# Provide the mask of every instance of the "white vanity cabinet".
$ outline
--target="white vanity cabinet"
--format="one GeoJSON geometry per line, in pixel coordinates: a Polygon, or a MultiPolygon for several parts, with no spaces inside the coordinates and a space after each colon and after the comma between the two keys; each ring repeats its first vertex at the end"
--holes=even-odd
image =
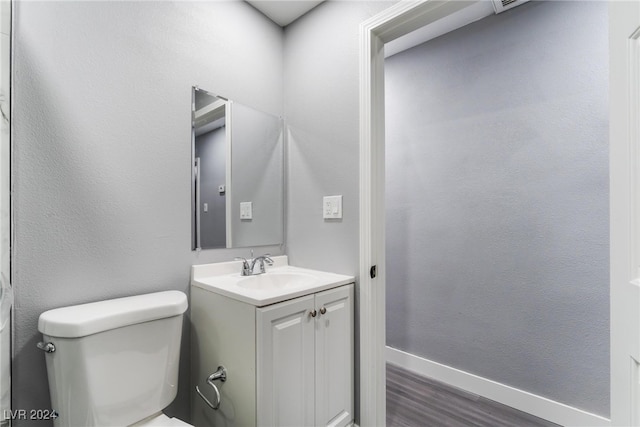
{"type": "Polygon", "coordinates": [[[353,423],[354,369],[354,328],[353,299],[354,286],[352,283],[260,307],[195,286],[191,286],[192,406],[192,422],[198,426],[345,426],[353,423]],[[214,411],[193,391],[196,385],[213,402],[216,393],[206,384],[206,378],[222,364],[227,370],[227,382],[216,382],[221,394],[220,408],[214,411]]]}
{"type": "Polygon", "coordinates": [[[348,285],[266,307],[257,309],[257,344],[258,396],[257,409],[259,425],[272,426],[347,426],[353,421],[353,285],[348,285]]]}

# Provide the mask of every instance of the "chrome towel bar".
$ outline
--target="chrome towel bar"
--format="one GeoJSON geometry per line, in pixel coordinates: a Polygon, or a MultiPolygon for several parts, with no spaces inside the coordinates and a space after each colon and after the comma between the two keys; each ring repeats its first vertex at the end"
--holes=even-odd
{"type": "Polygon", "coordinates": [[[227,378],[227,372],[225,366],[219,366],[216,372],[212,373],[207,379],[206,381],[214,390],[216,397],[215,403],[212,403],[206,398],[197,385],[196,384],[195,389],[198,394],[205,402],[211,409],[216,410],[219,408],[221,401],[221,395],[218,388],[212,381],[220,380],[223,382],[225,382],[227,378]]]}

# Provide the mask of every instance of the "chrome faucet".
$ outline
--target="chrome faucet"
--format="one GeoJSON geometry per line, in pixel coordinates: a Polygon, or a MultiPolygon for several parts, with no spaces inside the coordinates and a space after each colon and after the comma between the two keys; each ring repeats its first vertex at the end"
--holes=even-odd
{"type": "Polygon", "coordinates": [[[242,260],[241,272],[241,276],[249,276],[258,274],[262,274],[266,272],[265,267],[265,263],[270,266],[273,265],[273,261],[270,257],[270,254],[266,254],[253,258],[253,250],[251,250],[251,261],[250,261],[243,257],[236,257],[235,260],[242,260]],[[257,262],[260,267],[260,273],[254,273],[254,268],[257,262]]]}
{"type": "Polygon", "coordinates": [[[270,254],[264,254],[253,259],[250,268],[251,274],[256,274],[256,273],[253,272],[256,262],[258,262],[260,267],[260,272],[258,273],[257,274],[262,274],[266,272],[265,269],[265,263],[270,266],[274,265],[273,264],[273,260],[270,258],[270,254]]]}

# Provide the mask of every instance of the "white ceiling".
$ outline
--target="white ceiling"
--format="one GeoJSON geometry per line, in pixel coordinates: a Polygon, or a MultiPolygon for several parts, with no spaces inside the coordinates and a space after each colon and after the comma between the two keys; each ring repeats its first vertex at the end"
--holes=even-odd
{"type": "Polygon", "coordinates": [[[245,0],[250,4],[261,12],[277,24],[282,27],[286,26],[300,17],[324,1],[325,0],[245,0]]]}

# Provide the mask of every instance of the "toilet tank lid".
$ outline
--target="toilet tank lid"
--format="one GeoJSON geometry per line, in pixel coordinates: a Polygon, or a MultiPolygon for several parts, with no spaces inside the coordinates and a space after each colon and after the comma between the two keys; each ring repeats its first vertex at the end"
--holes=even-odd
{"type": "Polygon", "coordinates": [[[181,291],[165,291],[160,292],[102,301],[54,309],[42,313],[39,318],[38,329],[41,333],[52,337],[75,338],[86,336],[112,329],[159,319],[181,315],[187,310],[187,296],[181,291]]]}

